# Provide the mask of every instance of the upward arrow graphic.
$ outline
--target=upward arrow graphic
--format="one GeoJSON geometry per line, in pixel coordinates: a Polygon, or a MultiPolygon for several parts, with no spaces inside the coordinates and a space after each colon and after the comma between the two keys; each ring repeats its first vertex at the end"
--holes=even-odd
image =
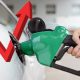
{"type": "MultiPolygon", "coordinates": [[[[19,20],[13,32],[14,36],[19,40],[20,37],[24,28],[26,23],[29,17],[31,20],[32,16],[32,5],[29,0],[17,14],[16,16],[19,17],[19,20]]],[[[6,62],[9,62],[11,59],[14,52],[14,47],[11,41],[10,41],[8,46],[6,50],[5,48],[1,42],[0,43],[0,53],[6,62]]]]}

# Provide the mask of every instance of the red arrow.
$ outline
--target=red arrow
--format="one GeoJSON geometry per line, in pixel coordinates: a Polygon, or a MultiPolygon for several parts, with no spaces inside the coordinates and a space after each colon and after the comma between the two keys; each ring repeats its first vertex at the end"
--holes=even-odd
{"type": "MultiPolygon", "coordinates": [[[[32,6],[30,2],[30,1],[26,3],[21,10],[17,13],[17,17],[19,17],[19,20],[15,28],[13,33],[18,40],[19,40],[20,37],[24,28],[26,23],[28,19],[28,16],[31,20],[32,16],[32,6]]],[[[11,41],[10,41],[7,49],[5,49],[5,48],[1,42],[0,43],[0,53],[6,62],[9,62],[11,59],[14,52],[14,47],[11,41]]]]}

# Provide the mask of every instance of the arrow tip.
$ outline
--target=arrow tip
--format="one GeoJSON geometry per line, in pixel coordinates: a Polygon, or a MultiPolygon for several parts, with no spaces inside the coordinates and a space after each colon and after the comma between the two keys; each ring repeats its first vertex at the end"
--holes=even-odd
{"type": "Polygon", "coordinates": [[[22,8],[16,15],[18,17],[20,17],[21,15],[25,15],[28,16],[31,20],[32,16],[32,5],[30,1],[28,1],[22,8]]]}

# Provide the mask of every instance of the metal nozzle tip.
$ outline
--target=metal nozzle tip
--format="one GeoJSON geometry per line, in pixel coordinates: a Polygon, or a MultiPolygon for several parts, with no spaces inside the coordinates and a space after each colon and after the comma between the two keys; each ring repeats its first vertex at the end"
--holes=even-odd
{"type": "Polygon", "coordinates": [[[9,31],[8,32],[11,40],[14,45],[20,43],[18,41],[13,34],[9,31]]]}

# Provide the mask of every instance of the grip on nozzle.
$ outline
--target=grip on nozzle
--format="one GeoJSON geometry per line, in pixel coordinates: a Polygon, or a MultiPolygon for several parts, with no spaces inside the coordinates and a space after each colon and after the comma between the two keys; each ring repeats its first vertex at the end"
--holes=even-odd
{"type": "Polygon", "coordinates": [[[64,44],[62,48],[60,50],[57,56],[55,56],[55,60],[54,58],[50,66],[57,69],[70,73],[75,75],[80,76],[80,70],[76,70],[69,68],[66,67],[55,63],[57,61],[61,59],[65,53],[69,48],[69,47],[73,46],[71,47],[75,47],[77,44],[73,41],[72,36],[73,35],[69,35],[64,39],[63,44],[64,44]],[[66,46],[68,47],[65,47],[66,46]]]}
{"type": "Polygon", "coordinates": [[[72,35],[67,35],[63,42],[64,45],[67,46],[72,47],[70,46],[75,47],[77,45],[72,38],[72,35]]]}
{"type": "Polygon", "coordinates": [[[56,61],[60,60],[64,55],[66,51],[67,53],[67,51],[71,46],[74,47],[77,45],[73,40],[72,37],[72,35],[67,35],[63,42],[62,41],[63,45],[59,51],[57,56],[55,56],[54,60],[56,61]]]}

